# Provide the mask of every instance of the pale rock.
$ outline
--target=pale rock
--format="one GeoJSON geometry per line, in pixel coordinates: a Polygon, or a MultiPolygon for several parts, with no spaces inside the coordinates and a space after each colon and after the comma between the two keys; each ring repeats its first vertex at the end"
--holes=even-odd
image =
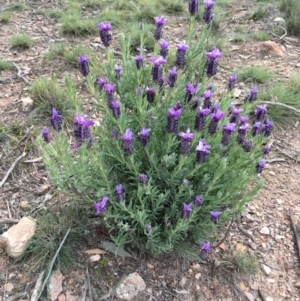
{"type": "Polygon", "coordinates": [[[284,236],[276,234],[275,236],[275,240],[278,242],[279,242],[286,237],[284,237],[284,236]]]}
{"type": "Polygon", "coordinates": [[[278,56],[283,56],[284,54],[280,46],[276,43],[272,41],[265,41],[257,44],[252,47],[252,51],[271,54],[278,56]]]}
{"type": "Polygon", "coordinates": [[[269,296],[268,296],[264,299],[267,301],[275,301],[273,297],[269,296]]]}
{"type": "Polygon", "coordinates": [[[193,270],[191,269],[189,269],[188,272],[189,274],[193,274],[193,270]]]}
{"type": "Polygon", "coordinates": [[[100,260],[101,256],[98,254],[94,255],[93,255],[89,257],[89,261],[92,262],[96,262],[100,260]]]}
{"type": "Polygon", "coordinates": [[[61,293],[58,297],[58,301],[66,301],[66,297],[65,294],[61,293]]]}
{"type": "Polygon", "coordinates": [[[31,206],[28,201],[21,201],[20,203],[20,207],[23,209],[27,209],[31,208],[31,206]]]}
{"type": "Polygon", "coordinates": [[[197,282],[195,285],[195,289],[198,290],[200,290],[200,286],[197,282]]]}
{"type": "Polygon", "coordinates": [[[93,42],[96,43],[101,44],[101,40],[100,37],[97,37],[93,39],[93,42]]]}
{"type": "Polygon", "coordinates": [[[138,273],[135,272],[125,276],[120,280],[115,289],[115,293],[118,298],[124,300],[131,300],[136,296],[142,291],[145,290],[146,286],[145,282],[142,278],[138,273]]]}
{"type": "Polygon", "coordinates": [[[64,279],[65,278],[60,271],[56,270],[58,271],[54,271],[51,276],[49,281],[48,292],[48,298],[52,301],[56,300],[61,293],[63,289],[62,286],[62,282],[64,279]]]}
{"type": "Polygon", "coordinates": [[[22,107],[23,112],[28,112],[32,110],[33,106],[33,101],[30,97],[26,97],[21,99],[22,107]]]}
{"type": "Polygon", "coordinates": [[[234,98],[239,98],[240,94],[241,96],[242,91],[240,89],[236,88],[235,88],[233,92],[233,93],[234,98]]]}
{"type": "Polygon", "coordinates": [[[282,204],[283,202],[284,201],[280,199],[276,199],[276,201],[278,204],[282,204]]]}
{"type": "Polygon", "coordinates": [[[267,276],[271,273],[271,269],[267,266],[263,264],[261,264],[261,267],[263,271],[267,276]]]}
{"type": "Polygon", "coordinates": [[[182,277],[179,283],[180,286],[183,287],[184,287],[187,281],[187,278],[186,277],[182,277]]]}
{"type": "Polygon", "coordinates": [[[13,226],[7,231],[2,234],[2,237],[6,239],[6,250],[9,256],[11,257],[16,258],[22,255],[31,238],[32,238],[35,232],[36,228],[36,223],[34,220],[27,217],[23,217],[19,222],[19,223],[13,226]]]}
{"type": "Polygon", "coordinates": [[[13,288],[14,290],[14,285],[11,283],[6,283],[5,286],[5,291],[8,292],[12,292],[13,288]]]}
{"type": "Polygon", "coordinates": [[[66,290],[66,301],[79,301],[79,296],[71,294],[72,293],[68,290],[67,292],[66,290]]]}
{"type": "Polygon", "coordinates": [[[277,174],[273,171],[269,171],[269,174],[275,176],[277,174]]]}
{"type": "Polygon", "coordinates": [[[297,288],[300,288],[300,280],[298,280],[295,284],[294,286],[297,288]]]}
{"type": "Polygon", "coordinates": [[[268,227],[263,227],[260,231],[261,234],[265,235],[269,235],[270,233],[270,231],[268,227]]]}
{"type": "Polygon", "coordinates": [[[286,21],[282,18],[280,17],[278,17],[274,19],[273,22],[274,23],[278,24],[279,25],[285,25],[286,21]]]}
{"type": "Polygon", "coordinates": [[[153,265],[149,263],[147,263],[147,267],[150,269],[154,269],[154,265],[153,265]]]}
{"type": "Polygon", "coordinates": [[[194,264],[192,267],[192,269],[196,271],[200,271],[201,269],[201,268],[200,264],[196,263],[198,264],[194,264]]]}
{"type": "Polygon", "coordinates": [[[201,275],[201,273],[197,273],[196,275],[195,273],[195,279],[198,280],[200,279],[201,275]]]}

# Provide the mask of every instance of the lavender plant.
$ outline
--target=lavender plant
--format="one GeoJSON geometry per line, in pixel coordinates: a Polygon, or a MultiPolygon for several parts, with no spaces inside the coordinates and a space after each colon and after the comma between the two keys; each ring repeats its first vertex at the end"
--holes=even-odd
{"type": "MultiPolygon", "coordinates": [[[[106,226],[114,242],[119,246],[130,243],[147,249],[156,254],[168,253],[184,242],[192,241],[199,244],[200,258],[205,259],[211,249],[211,233],[242,211],[245,203],[251,199],[262,185],[262,181],[257,179],[257,173],[261,173],[265,164],[261,157],[268,152],[263,145],[271,133],[272,123],[266,117],[265,108],[256,107],[256,88],[240,108],[231,106],[233,84],[220,96],[214,97],[212,80],[217,71],[217,60],[223,55],[214,47],[211,52],[206,52],[206,44],[210,26],[205,23],[201,25],[201,35],[196,38],[194,30],[197,1],[190,1],[191,19],[186,41],[177,45],[177,67],[172,68],[167,64],[164,42],[158,43],[162,36],[162,28],[167,20],[163,17],[155,17],[156,51],[148,62],[143,56],[144,37],[141,33],[140,54],[132,59],[130,52],[130,37],[121,35],[122,61],[114,58],[112,49],[106,48],[107,60],[102,63],[103,74],[84,74],[88,90],[96,101],[95,111],[102,116],[99,122],[92,121],[78,109],[74,124],[74,137],[70,145],[69,138],[61,131],[53,133],[53,138],[48,140],[49,131],[44,130],[43,135],[38,140],[51,181],[61,190],[71,194],[80,191],[84,197],[77,204],[99,216],[98,221],[106,226]],[[249,125],[249,114],[255,110],[261,126],[259,131],[249,125]],[[195,66],[202,66],[201,70],[195,70],[195,66]]],[[[108,47],[111,40],[108,23],[99,24],[101,40],[108,47]]],[[[205,1],[205,22],[211,21],[214,1],[205,1]]],[[[76,100],[76,91],[70,89],[71,98],[76,100]]],[[[234,82],[237,78],[230,78],[229,82],[234,82]]]]}

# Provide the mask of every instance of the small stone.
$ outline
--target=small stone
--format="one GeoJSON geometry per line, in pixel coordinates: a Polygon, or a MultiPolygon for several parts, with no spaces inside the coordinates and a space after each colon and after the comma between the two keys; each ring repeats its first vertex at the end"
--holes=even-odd
{"type": "Polygon", "coordinates": [[[93,39],[93,42],[96,43],[101,44],[101,40],[100,37],[97,37],[93,39]]]}
{"type": "Polygon", "coordinates": [[[201,268],[200,264],[196,263],[198,264],[194,264],[192,267],[192,269],[196,271],[200,271],[201,269],[201,268]]]}
{"type": "Polygon", "coordinates": [[[196,275],[195,273],[195,279],[198,280],[200,279],[201,275],[201,273],[197,273],[196,275]]]}
{"type": "Polygon", "coordinates": [[[276,234],[275,236],[275,240],[278,242],[279,242],[286,237],[284,237],[284,236],[276,234]]]}
{"type": "Polygon", "coordinates": [[[296,121],[294,125],[294,126],[296,129],[299,125],[299,121],[296,121]]]}
{"type": "Polygon", "coordinates": [[[66,301],[79,301],[79,296],[77,295],[73,295],[69,290],[67,291],[66,292],[66,301]]]}
{"type": "Polygon", "coordinates": [[[246,292],[247,288],[243,282],[241,282],[240,281],[239,286],[244,292],[245,290],[246,292]]]}
{"type": "Polygon", "coordinates": [[[270,231],[268,227],[263,227],[260,231],[261,234],[265,235],[269,235],[270,233],[270,231]]]}
{"type": "Polygon", "coordinates": [[[300,288],[300,280],[298,280],[295,284],[294,286],[297,288],[300,288]]]}
{"type": "Polygon", "coordinates": [[[98,254],[94,255],[93,255],[89,257],[89,261],[92,262],[96,262],[100,260],[101,256],[98,254]]]}
{"type": "Polygon", "coordinates": [[[26,97],[21,99],[22,107],[23,112],[28,112],[32,110],[33,106],[33,101],[30,97],[26,97]]]}
{"type": "Polygon", "coordinates": [[[247,247],[241,243],[237,243],[236,246],[236,250],[241,252],[245,252],[247,249],[247,247]]]}
{"type": "Polygon", "coordinates": [[[154,269],[154,265],[153,265],[149,263],[147,263],[147,267],[150,269],[154,269]]]}
{"type": "Polygon", "coordinates": [[[22,255],[31,238],[32,238],[35,232],[36,228],[36,222],[32,219],[27,217],[23,217],[19,222],[19,223],[15,225],[8,229],[8,231],[4,232],[2,235],[3,238],[6,239],[6,250],[9,256],[15,258],[16,258],[22,255]]]}
{"type": "Polygon", "coordinates": [[[61,293],[58,297],[58,301],[65,301],[66,299],[66,298],[65,294],[61,293]]]}
{"type": "Polygon", "coordinates": [[[286,21],[282,18],[280,17],[278,17],[274,19],[273,22],[273,23],[277,23],[279,25],[285,25],[286,21]]]}
{"type": "Polygon", "coordinates": [[[31,208],[31,206],[28,201],[21,201],[20,203],[20,207],[23,209],[27,209],[31,208]]]}
{"type": "Polygon", "coordinates": [[[267,301],[274,301],[274,298],[270,296],[268,296],[264,299],[267,301]]]}
{"type": "Polygon", "coordinates": [[[275,176],[277,174],[273,171],[269,171],[269,174],[275,176]]]}
{"type": "Polygon", "coordinates": [[[263,264],[261,264],[261,267],[263,271],[267,276],[271,273],[271,269],[267,266],[263,264]]]}
{"type": "Polygon", "coordinates": [[[283,202],[284,201],[280,199],[276,199],[276,201],[278,204],[282,204],[283,202]]]}
{"type": "Polygon", "coordinates": [[[62,282],[64,279],[64,277],[61,272],[57,270],[53,272],[50,278],[48,289],[48,296],[51,301],[52,301],[56,300],[62,291],[62,282]]]}
{"type": "Polygon", "coordinates": [[[193,270],[191,269],[189,269],[188,272],[189,274],[193,274],[193,270]]]}
{"type": "Polygon", "coordinates": [[[225,250],[226,248],[225,244],[223,243],[222,242],[219,246],[219,247],[221,250],[225,250]]]}
{"type": "Polygon", "coordinates": [[[235,98],[239,98],[240,94],[241,96],[242,91],[240,89],[236,88],[235,88],[233,92],[233,97],[235,98]]]}
{"type": "Polygon", "coordinates": [[[14,290],[14,285],[11,283],[6,283],[5,286],[5,291],[8,292],[12,292],[13,288],[14,290]]]}
{"type": "Polygon", "coordinates": [[[180,286],[183,287],[184,287],[187,281],[187,278],[186,277],[182,277],[179,283],[180,286]]]}
{"type": "Polygon", "coordinates": [[[47,184],[44,184],[42,185],[37,189],[36,194],[41,195],[45,194],[46,193],[51,189],[51,185],[47,184]]]}
{"type": "Polygon", "coordinates": [[[200,286],[197,282],[195,285],[195,289],[198,290],[200,290],[200,286]]]}

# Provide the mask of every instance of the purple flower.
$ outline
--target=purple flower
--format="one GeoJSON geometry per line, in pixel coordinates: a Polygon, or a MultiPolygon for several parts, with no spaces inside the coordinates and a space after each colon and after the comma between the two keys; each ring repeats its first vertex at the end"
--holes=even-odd
{"type": "Polygon", "coordinates": [[[120,117],[120,101],[112,101],[110,105],[110,107],[112,111],[114,118],[117,119],[120,117]]]}
{"type": "Polygon", "coordinates": [[[177,79],[177,71],[176,67],[171,68],[173,69],[168,70],[169,74],[169,76],[167,80],[167,83],[172,89],[175,85],[175,83],[177,79]]]}
{"type": "Polygon", "coordinates": [[[254,86],[251,90],[246,96],[244,100],[244,102],[245,102],[249,101],[250,103],[254,102],[257,98],[258,91],[258,87],[256,86],[254,86]]]}
{"type": "Polygon", "coordinates": [[[146,146],[149,142],[149,133],[151,130],[150,128],[146,129],[147,128],[142,128],[142,129],[138,134],[140,138],[140,141],[143,146],[146,146]]]}
{"type": "Polygon", "coordinates": [[[92,135],[90,130],[90,126],[94,125],[94,123],[92,120],[88,120],[86,119],[87,115],[82,115],[76,114],[75,119],[74,125],[75,127],[74,131],[74,135],[77,141],[77,145],[79,146],[86,141],[88,141],[88,146],[89,148],[92,144],[93,140],[92,135]]]}
{"type": "Polygon", "coordinates": [[[181,110],[183,106],[181,102],[179,101],[175,103],[173,107],[175,110],[181,110]]]}
{"type": "Polygon", "coordinates": [[[161,56],[157,56],[159,57],[150,57],[149,60],[154,64],[152,68],[152,76],[153,82],[154,82],[158,83],[160,78],[162,77],[162,69],[161,65],[167,63],[166,59],[165,59],[161,56]]]}
{"type": "Polygon", "coordinates": [[[115,190],[116,196],[119,202],[125,201],[124,200],[124,193],[122,188],[122,184],[117,184],[115,190]]]}
{"type": "Polygon", "coordinates": [[[50,119],[51,124],[54,130],[58,132],[59,131],[61,130],[62,126],[62,117],[54,107],[52,110],[52,117],[50,119]]]}
{"type": "Polygon", "coordinates": [[[187,186],[189,185],[189,180],[187,179],[183,179],[181,183],[182,185],[186,187],[187,186]]]}
{"type": "Polygon", "coordinates": [[[180,109],[177,110],[173,107],[172,107],[168,109],[167,119],[168,117],[167,126],[167,132],[169,133],[173,133],[177,132],[178,126],[178,120],[181,114],[182,110],[180,109]]]}
{"type": "Polygon", "coordinates": [[[147,184],[148,180],[148,176],[145,174],[139,174],[138,178],[138,182],[142,184],[147,184]]]}
{"type": "Polygon", "coordinates": [[[209,154],[210,145],[206,144],[206,141],[203,139],[202,138],[199,142],[198,146],[196,148],[196,153],[197,151],[196,158],[196,162],[199,164],[204,163],[206,159],[208,152],[209,154]]]}
{"type": "Polygon", "coordinates": [[[86,56],[80,54],[78,58],[79,62],[79,67],[80,71],[83,76],[87,76],[89,73],[89,58],[86,56]]]}
{"type": "Polygon", "coordinates": [[[197,14],[198,12],[198,0],[190,0],[189,3],[189,12],[191,16],[193,16],[197,14]]]}
{"type": "Polygon", "coordinates": [[[233,75],[229,77],[228,88],[229,91],[232,91],[235,87],[236,82],[237,78],[237,76],[235,75],[233,75]]]}
{"type": "Polygon", "coordinates": [[[170,44],[170,43],[167,42],[163,40],[159,43],[160,45],[160,55],[164,58],[166,58],[168,54],[168,48],[170,44]]]}
{"type": "Polygon", "coordinates": [[[121,66],[115,65],[115,69],[114,67],[115,72],[115,76],[117,80],[120,80],[121,76],[121,72],[123,69],[121,66]]]}
{"type": "Polygon", "coordinates": [[[243,144],[245,142],[246,136],[249,126],[249,124],[243,124],[239,127],[238,132],[237,141],[239,144],[243,144]]]}
{"type": "Polygon", "coordinates": [[[189,82],[186,85],[186,91],[185,100],[186,102],[190,102],[192,98],[195,94],[199,88],[200,85],[199,84],[194,86],[193,83],[189,82]]]}
{"type": "Polygon", "coordinates": [[[202,205],[203,201],[203,196],[201,195],[197,195],[195,198],[194,203],[196,207],[200,207],[202,205]]]}
{"type": "Polygon", "coordinates": [[[192,202],[188,204],[184,203],[183,202],[182,213],[182,219],[188,219],[188,216],[189,218],[191,211],[192,213],[192,207],[193,203],[192,202]]]}
{"type": "Polygon", "coordinates": [[[243,109],[239,109],[233,106],[231,109],[231,112],[230,123],[236,123],[238,122],[240,113],[244,110],[243,109]]]}
{"type": "Polygon", "coordinates": [[[220,105],[219,103],[215,103],[211,108],[211,112],[212,114],[216,113],[219,109],[220,105]]]}
{"type": "Polygon", "coordinates": [[[165,24],[165,20],[164,16],[160,17],[154,17],[155,22],[156,26],[156,31],[155,29],[154,36],[155,40],[157,40],[157,41],[161,39],[163,34],[163,27],[165,24]]]}
{"type": "Polygon", "coordinates": [[[153,103],[154,102],[155,94],[155,90],[152,86],[151,88],[147,87],[146,86],[146,90],[145,88],[147,100],[149,103],[153,103]]]}
{"type": "Polygon", "coordinates": [[[189,128],[188,128],[186,133],[182,132],[181,132],[177,135],[181,138],[181,142],[180,149],[182,155],[187,156],[190,150],[191,144],[192,139],[195,137],[195,134],[191,133],[189,128]]]}
{"type": "Polygon", "coordinates": [[[273,126],[273,122],[271,120],[267,119],[266,120],[263,125],[262,127],[262,131],[264,134],[264,136],[270,136],[272,131],[273,126]]]}
{"type": "Polygon", "coordinates": [[[49,131],[49,129],[45,127],[41,132],[42,137],[45,142],[48,143],[50,142],[49,131]]]}
{"type": "Polygon", "coordinates": [[[204,15],[203,13],[203,18],[204,22],[208,24],[211,23],[211,22],[213,18],[214,14],[212,13],[214,5],[215,5],[215,2],[211,0],[204,0],[203,2],[205,6],[204,15]]]}
{"type": "Polygon", "coordinates": [[[127,128],[124,135],[119,138],[119,139],[123,141],[123,148],[125,153],[131,155],[133,151],[133,147],[132,143],[135,139],[133,135],[133,132],[128,128],[127,128]]]}
{"type": "Polygon", "coordinates": [[[260,133],[261,127],[261,122],[257,121],[258,122],[255,122],[252,128],[252,135],[253,137],[258,135],[260,133]]]}
{"type": "Polygon", "coordinates": [[[227,145],[229,144],[232,133],[235,132],[235,128],[236,124],[234,123],[227,123],[227,124],[223,126],[223,130],[222,143],[223,145],[227,145]]]}
{"type": "Polygon", "coordinates": [[[208,253],[212,250],[211,243],[208,241],[204,241],[201,246],[200,253],[200,257],[202,260],[206,260],[207,256],[208,258],[208,253]]]}
{"type": "Polygon", "coordinates": [[[114,139],[118,139],[118,134],[116,129],[112,129],[111,132],[112,138],[114,139]]]}
{"type": "Polygon", "coordinates": [[[216,132],[218,125],[219,121],[223,118],[224,118],[225,114],[223,111],[219,110],[218,109],[216,113],[212,113],[211,116],[211,120],[209,126],[209,132],[210,134],[214,134],[216,132]]]}
{"type": "Polygon", "coordinates": [[[151,224],[146,224],[145,227],[146,232],[150,232],[152,229],[152,228],[151,224]]]}
{"type": "Polygon", "coordinates": [[[113,100],[114,102],[114,92],[117,86],[118,85],[114,84],[105,83],[103,86],[103,88],[106,93],[107,103],[108,107],[110,107],[112,102],[113,100]]]}
{"type": "Polygon", "coordinates": [[[211,83],[207,86],[207,90],[208,90],[212,91],[214,87],[214,85],[215,84],[211,83]]]}
{"type": "Polygon", "coordinates": [[[189,47],[189,46],[183,43],[180,43],[176,45],[177,47],[177,56],[176,63],[179,68],[183,68],[185,66],[186,62],[185,58],[186,52],[186,51],[189,47]]]}
{"type": "Polygon", "coordinates": [[[217,224],[217,223],[222,212],[220,211],[211,211],[210,213],[211,217],[211,221],[216,224],[217,224]]]}
{"type": "Polygon", "coordinates": [[[262,121],[264,120],[266,115],[267,109],[266,105],[257,105],[256,108],[257,108],[254,113],[255,113],[256,119],[256,121],[262,121]]]}
{"type": "Polygon", "coordinates": [[[112,28],[111,24],[108,22],[102,22],[98,24],[99,30],[100,38],[105,47],[107,47],[111,44],[112,36],[110,31],[112,28]]]}
{"type": "Polygon", "coordinates": [[[212,91],[211,90],[207,90],[201,95],[204,99],[203,104],[203,108],[211,108],[212,104],[212,100],[211,99],[213,95],[212,91]]]}
{"type": "Polygon", "coordinates": [[[256,166],[257,173],[261,173],[266,163],[266,161],[264,160],[260,160],[256,166]]]}
{"type": "Polygon", "coordinates": [[[96,81],[96,83],[99,87],[99,92],[101,92],[104,86],[104,84],[108,83],[107,82],[107,79],[105,78],[98,77],[96,81]]]}
{"type": "Polygon", "coordinates": [[[245,152],[251,152],[251,151],[253,147],[253,141],[249,140],[245,141],[244,141],[242,145],[243,148],[245,152]]]}
{"type": "Polygon", "coordinates": [[[242,126],[242,124],[246,124],[249,120],[249,117],[247,116],[241,116],[240,115],[239,120],[241,124],[242,126]]]}
{"type": "Polygon", "coordinates": [[[143,56],[141,55],[137,55],[135,58],[136,66],[139,71],[142,67],[143,65],[143,56]]]}
{"type": "Polygon", "coordinates": [[[214,46],[211,52],[206,52],[205,55],[208,58],[206,64],[206,72],[208,77],[212,77],[213,76],[217,73],[218,61],[217,59],[221,57],[222,57],[222,53],[215,47],[214,46]]]}
{"type": "Polygon", "coordinates": [[[268,155],[270,152],[272,146],[270,145],[268,145],[264,147],[263,151],[263,155],[268,155]]]}
{"type": "Polygon", "coordinates": [[[210,109],[207,108],[205,109],[200,108],[197,112],[196,118],[195,121],[195,127],[194,127],[196,131],[200,131],[204,129],[205,126],[206,116],[210,114],[210,109]]]}
{"type": "Polygon", "coordinates": [[[109,199],[109,197],[105,196],[104,196],[101,201],[94,203],[93,206],[96,210],[96,215],[98,215],[105,211],[106,211],[106,206],[107,202],[109,199]]]}

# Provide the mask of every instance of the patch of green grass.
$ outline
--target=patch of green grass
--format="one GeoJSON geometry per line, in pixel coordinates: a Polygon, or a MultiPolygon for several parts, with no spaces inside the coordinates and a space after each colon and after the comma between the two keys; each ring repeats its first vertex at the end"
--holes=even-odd
{"type": "Polygon", "coordinates": [[[244,27],[242,26],[237,26],[236,28],[235,26],[234,32],[239,33],[244,33],[244,27]]]}
{"type": "Polygon", "coordinates": [[[185,6],[183,2],[182,1],[170,0],[162,0],[161,3],[163,10],[166,13],[174,14],[178,14],[182,13],[185,9],[185,6]]]}
{"type": "Polygon", "coordinates": [[[300,35],[300,17],[299,19],[300,13],[300,1],[298,0],[281,0],[280,6],[280,10],[284,12],[284,18],[286,21],[288,33],[296,35],[300,35]]]}
{"type": "Polygon", "coordinates": [[[256,259],[257,258],[253,255],[242,252],[235,252],[229,260],[233,265],[235,270],[239,273],[241,273],[245,275],[253,275],[257,273],[258,269],[258,265],[256,259]]]}
{"type": "Polygon", "coordinates": [[[269,101],[275,104],[268,104],[268,116],[277,124],[292,124],[296,120],[300,120],[300,115],[293,110],[277,104],[275,102],[290,106],[300,111],[300,103],[299,101],[300,97],[300,93],[295,92],[292,88],[285,84],[279,83],[275,83],[265,88],[261,93],[260,99],[264,101],[269,101]]]}
{"type": "MultiPolygon", "coordinates": [[[[130,22],[132,19],[132,15],[129,13],[123,10],[119,11],[116,11],[112,9],[108,8],[105,8],[101,13],[98,21],[100,22],[107,22],[107,21],[111,23],[113,27],[121,27],[121,29],[124,25],[124,20],[126,20],[126,22],[130,22]]],[[[96,27],[96,28],[98,32],[98,27],[96,27]]]]}
{"type": "Polygon", "coordinates": [[[207,51],[211,51],[211,49],[213,46],[217,47],[220,51],[224,50],[226,46],[226,41],[225,37],[218,33],[217,33],[213,35],[212,35],[209,40],[208,44],[207,51]]]}
{"type": "Polygon", "coordinates": [[[31,47],[33,43],[29,35],[25,34],[14,34],[10,39],[10,44],[12,48],[21,49],[27,49],[31,47]]]}
{"type": "Polygon", "coordinates": [[[3,23],[8,23],[11,17],[11,13],[9,12],[4,12],[0,13],[0,22],[3,23]]]}
{"type": "Polygon", "coordinates": [[[33,116],[36,118],[42,118],[46,116],[50,116],[52,108],[54,107],[64,116],[64,120],[71,120],[74,115],[74,108],[72,103],[65,89],[60,85],[55,77],[49,79],[47,78],[40,78],[34,81],[31,86],[30,90],[30,94],[34,102],[34,109],[33,116]]]}
{"type": "Polygon", "coordinates": [[[290,89],[296,93],[300,93],[300,77],[299,73],[294,73],[290,75],[289,82],[289,87],[292,88],[290,89]]]}
{"type": "Polygon", "coordinates": [[[254,83],[261,84],[265,83],[270,80],[273,76],[271,72],[265,67],[253,66],[249,67],[246,67],[242,69],[238,72],[238,79],[241,81],[249,81],[254,83]]]}
{"type": "Polygon", "coordinates": [[[4,60],[0,58],[0,71],[9,70],[14,69],[15,68],[13,64],[9,61],[4,60]]]}
{"type": "Polygon", "coordinates": [[[257,21],[262,19],[267,16],[268,7],[265,5],[260,5],[252,12],[251,17],[252,20],[257,21]]]}
{"type": "Polygon", "coordinates": [[[236,31],[233,35],[233,36],[231,40],[234,42],[246,42],[247,40],[247,35],[243,33],[237,32],[236,31]]]}
{"type": "Polygon", "coordinates": [[[17,3],[12,4],[9,8],[8,10],[13,11],[21,11],[28,10],[29,8],[25,3],[19,2],[15,2],[17,3]]]}
{"type": "Polygon", "coordinates": [[[254,34],[255,39],[261,41],[265,41],[269,40],[269,34],[265,31],[256,31],[254,34]]]}
{"type": "Polygon", "coordinates": [[[85,0],[82,2],[82,6],[89,9],[99,9],[103,7],[104,6],[102,1],[96,0],[85,0]]]}
{"type": "Polygon", "coordinates": [[[46,12],[47,15],[51,18],[57,20],[61,18],[63,14],[63,11],[57,8],[53,8],[55,9],[52,9],[46,12]]]}
{"type": "Polygon", "coordinates": [[[157,16],[157,7],[154,5],[149,5],[151,4],[143,6],[142,6],[139,11],[136,15],[137,20],[143,22],[147,23],[154,24],[154,17],[157,16]]]}

